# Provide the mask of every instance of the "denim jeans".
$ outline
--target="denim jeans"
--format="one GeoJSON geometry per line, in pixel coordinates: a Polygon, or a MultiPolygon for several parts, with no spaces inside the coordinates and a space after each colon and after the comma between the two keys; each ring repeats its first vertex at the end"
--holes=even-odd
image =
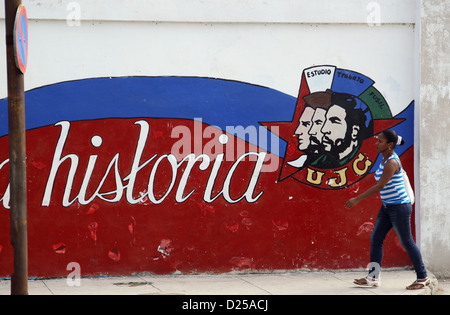
{"type": "Polygon", "coordinates": [[[383,205],[380,210],[371,237],[371,244],[370,257],[372,263],[377,263],[381,268],[381,263],[383,255],[383,243],[389,231],[393,228],[395,231],[401,244],[409,256],[412,262],[418,279],[423,279],[427,277],[427,273],[424,265],[420,251],[413,239],[411,232],[411,217],[412,207],[410,203],[406,204],[390,205],[383,205]]]}

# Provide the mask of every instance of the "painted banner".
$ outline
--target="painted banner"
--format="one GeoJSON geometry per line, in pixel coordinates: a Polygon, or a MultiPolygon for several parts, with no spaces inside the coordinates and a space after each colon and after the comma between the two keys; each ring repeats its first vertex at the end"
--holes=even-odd
{"type": "MultiPolygon", "coordinates": [[[[73,262],[80,264],[82,275],[128,275],[135,272],[170,273],[214,272],[219,273],[240,270],[270,271],[284,269],[340,269],[365,267],[369,261],[370,235],[381,203],[378,197],[372,197],[351,210],[345,209],[345,201],[374,184],[373,172],[379,161],[375,148],[375,134],[391,127],[404,137],[408,145],[396,148],[408,173],[413,174],[413,102],[405,105],[405,110],[393,118],[387,101],[372,79],[362,74],[330,65],[322,65],[305,69],[301,75],[297,99],[269,88],[236,81],[196,77],[134,77],[92,78],[49,85],[26,92],[29,274],[38,277],[67,276],[67,265],[73,262]]],[[[9,179],[7,103],[5,99],[0,102],[0,184],[0,278],[12,274],[12,248],[9,242],[9,179]]],[[[385,242],[384,266],[406,266],[411,262],[392,232],[385,242]]]]}

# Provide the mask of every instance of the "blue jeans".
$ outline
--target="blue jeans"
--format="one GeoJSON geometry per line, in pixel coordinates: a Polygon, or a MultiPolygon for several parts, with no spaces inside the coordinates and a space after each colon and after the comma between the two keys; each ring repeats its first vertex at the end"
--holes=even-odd
{"type": "Polygon", "coordinates": [[[383,255],[383,243],[389,231],[394,228],[401,244],[408,254],[412,262],[418,279],[423,279],[427,277],[427,273],[424,265],[420,251],[413,239],[411,232],[411,217],[412,207],[410,203],[406,204],[388,205],[383,205],[380,210],[371,237],[371,248],[370,253],[371,263],[376,262],[381,268],[381,263],[383,255]]]}

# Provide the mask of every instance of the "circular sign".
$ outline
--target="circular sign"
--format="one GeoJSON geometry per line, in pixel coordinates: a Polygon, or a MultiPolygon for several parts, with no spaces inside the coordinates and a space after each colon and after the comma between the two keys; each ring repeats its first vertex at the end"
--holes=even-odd
{"type": "Polygon", "coordinates": [[[14,43],[14,50],[16,65],[22,73],[25,73],[27,65],[28,53],[28,23],[26,11],[25,7],[23,5],[19,5],[16,15],[14,27],[14,37],[13,35],[14,43]]]}

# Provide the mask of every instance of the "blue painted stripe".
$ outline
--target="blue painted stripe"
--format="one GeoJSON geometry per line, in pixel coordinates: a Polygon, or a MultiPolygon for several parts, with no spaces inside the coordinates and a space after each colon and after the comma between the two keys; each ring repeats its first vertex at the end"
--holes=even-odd
{"type": "MultiPolygon", "coordinates": [[[[76,121],[109,118],[128,118],[141,117],[194,119],[201,118],[204,123],[217,126],[224,130],[229,126],[254,126],[259,129],[259,121],[291,121],[296,105],[296,98],[272,89],[240,82],[209,78],[189,77],[118,77],[116,78],[95,78],[59,83],[39,88],[26,92],[26,125],[28,130],[50,125],[62,120],[76,121]]],[[[0,137],[8,134],[7,100],[3,98],[0,102],[0,137]]],[[[286,144],[281,139],[279,152],[284,155],[286,144]]],[[[260,141],[267,144],[270,151],[270,141],[260,141]]]]}

